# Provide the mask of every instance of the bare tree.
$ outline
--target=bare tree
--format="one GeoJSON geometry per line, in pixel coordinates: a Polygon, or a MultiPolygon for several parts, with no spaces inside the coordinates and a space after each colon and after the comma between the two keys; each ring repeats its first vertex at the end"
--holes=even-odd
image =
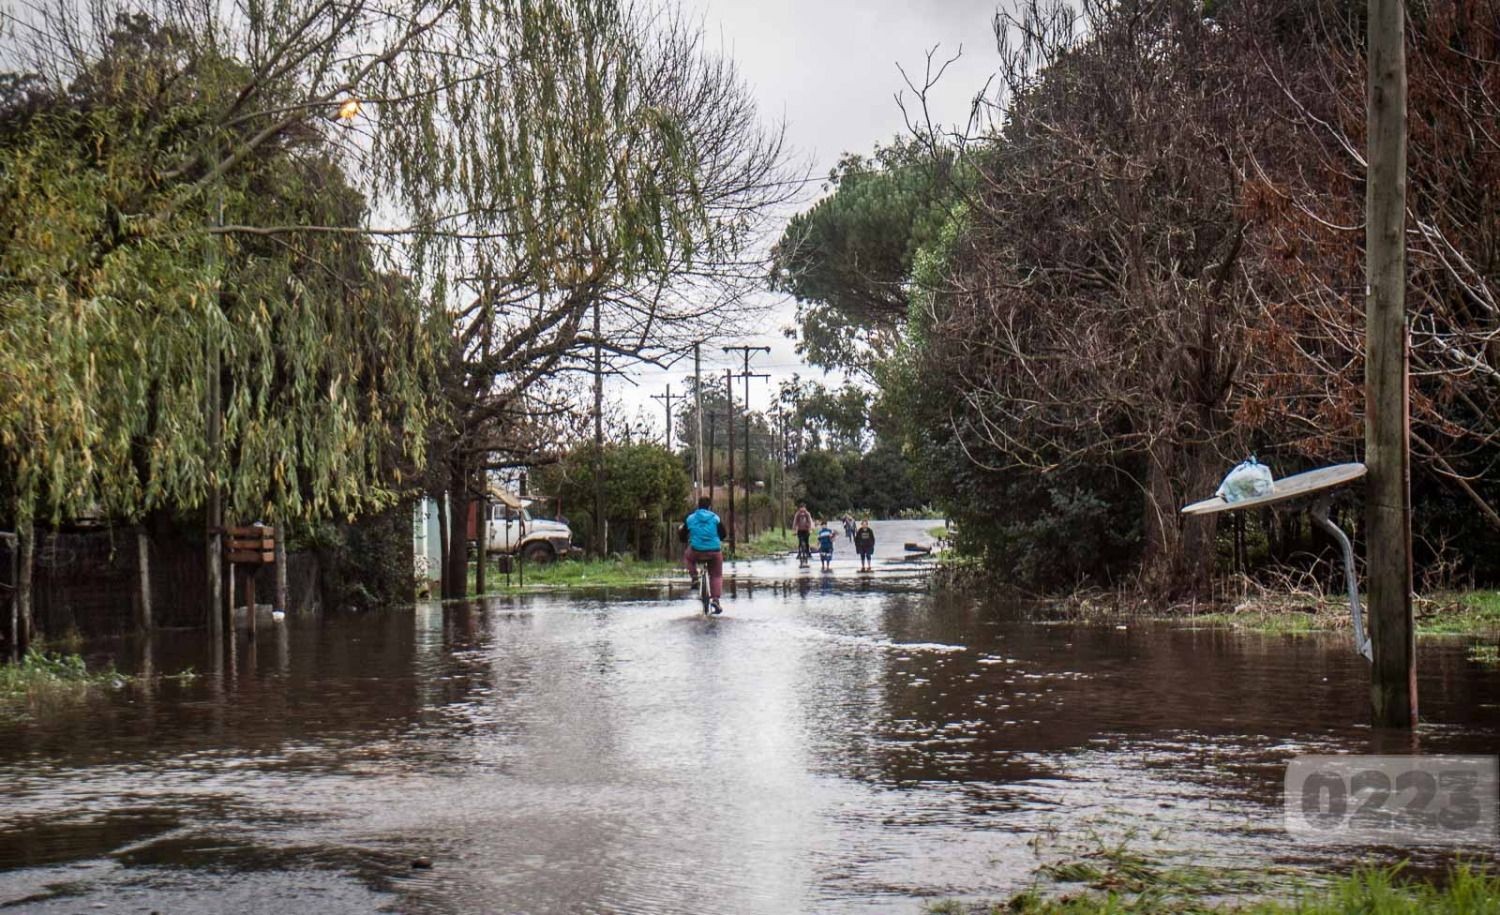
{"type": "MultiPolygon", "coordinates": [[[[1490,201],[1500,155],[1500,3],[1423,5],[1407,26],[1411,118],[1408,162],[1407,271],[1411,369],[1412,449],[1414,467],[1446,482],[1495,530],[1500,532],[1500,493],[1491,485],[1500,459],[1500,301],[1496,295],[1499,222],[1490,201]]],[[[1344,454],[1362,419],[1363,343],[1362,209],[1365,59],[1361,25],[1341,17],[1335,4],[1312,4],[1302,23],[1321,50],[1317,55],[1293,54],[1266,41],[1258,48],[1265,70],[1275,78],[1294,140],[1263,151],[1254,159],[1254,200],[1267,219],[1266,243],[1255,251],[1255,291],[1267,321],[1254,372],[1257,399],[1282,403],[1297,445],[1315,455],[1344,454]]]]}
{"type": "Polygon", "coordinates": [[[1003,107],[990,140],[958,144],[980,177],[968,199],[968,225],[945,286],[927,298],[934,364],[963,392],[950,417],[974,460],[991,467],[1020,467],[1044,474],[1062,468],[1094,466],[1132,474],[1141,488],[1147,584],[1165,592],[1203,586],[1212,569],[1212,521],[1181,522],[1177,507],[1212,487],[1226,460],[1244,441],[1232,421],[1230,396],[1244,360],[1244,319],[1252,307],[1240,260],[1248,228],[1235,203],[1244,177],[1238,149],[1248,141],[1247,88],[1218,74],[1224,42],[1195,4],[1168,0],[1085,3],[1078,14],[1068,4],[1035,2],[996,18],[1001,54],[998,90],[1003,107]]]}

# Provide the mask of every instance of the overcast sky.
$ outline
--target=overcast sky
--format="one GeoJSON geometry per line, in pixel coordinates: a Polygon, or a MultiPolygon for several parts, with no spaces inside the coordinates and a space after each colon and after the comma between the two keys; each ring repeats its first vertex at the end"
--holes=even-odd
{"type": "MultiPolygon", "coordinates": [[[[814,176],[826,175],[843,151],[866,152],[904,132],[904,122],[894,96],[905,87],[898,64],[915,80],[921,80],[927,51],[937,45],[937,58],[946,60],[962,48],[962,57],[949,68],[935,95],[935,114],[947,124],[966,120],[971,99],[994,70],[995,53],[991,22],[998,0],[683,0],[687,8],[701,13],[708,46],[732,58],[757,99],[765,119],[784,122],[793,160],[809,167],[814,176]]],[[[767,294],[768,318],[760,338],[736,342],[772,346],[773,352],[755,359],[753,371],[772,373],[771,383],[752,382],[751,407],[764,410],[776,382],[795,373],[821,378],[819,370],[800,365],[792,344],[780,331],[793,322],[792,302],[767,294]]],[[[610,385],[610,397],[624,404],[629,414],[645,409],[659,430],[664,420],[661,402],[647,399],[671,382],[674,394],[684,390],[683,379],[692,374],[689,361],[670,371],[636,372],[633,385],[617,378],[610,385]]],[[[705,371],[730,365],[729,357],[716,350],[704,353],[705,371]]],[[[800,210],[817,197],[820,185],[811,184],[800,210]]]]}

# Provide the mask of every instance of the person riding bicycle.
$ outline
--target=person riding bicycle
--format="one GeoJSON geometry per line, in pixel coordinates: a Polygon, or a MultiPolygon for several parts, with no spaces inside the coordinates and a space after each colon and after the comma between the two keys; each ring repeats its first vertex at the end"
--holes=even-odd
{"type": "Polygon", "coordinates": [[[699,498],[697,509],[686,517],[685,522],[679,530],[679,539],[688,544],[684,554],[684,561],[695,589],[699,586],[698,562],[706,563],[709,579],[712,611],[715,615],[723,612],[720,600],[722,595],[723,567],[722,539],[728,535],[718,515],[711,510],[711,499],[705,496],[699,498]]]}
{"type": "Polygon", "coordinates": [[[800,503],[793,519],[793,527],[796,532],[798,543],[798,559],[810,558],[811,553],[810,546],[810,538],[814,520],[805,503],[800,503]]]}

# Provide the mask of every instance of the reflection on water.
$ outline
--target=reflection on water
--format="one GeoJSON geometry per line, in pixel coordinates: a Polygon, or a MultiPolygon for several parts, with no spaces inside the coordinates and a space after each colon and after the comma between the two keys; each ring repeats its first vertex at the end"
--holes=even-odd
{"type": "Polygon", "coordinates": [[[996,896],[1030,882],[1036,862],[1029,838],[1092,828],[1146,827],[1203,862],[1345,866],[1351,851],[1292,844],[1279,827],[1280,784],[1286,759],[1303,752],[1494,752],[1500,677],[1468,661],[1459,643],[1422,644],[1423,727],[1415,737],[1378,735],[1364,726],[1366,670],[1345,639],[1024,623],[973,603],[934,597],[900,565],[861,579],[841,565],[831,577],[781,561],[741,569],[724,618],[704,619],[684,594],[537,596],[391,613],[290,619],[252,645],[205,646],[200,633],[162,634],[133,664],[168,673],[192,666],[200,677],[131,688],[33,721],[0,724],[0,901],[27,911],[76,911],[93,903],[168,911],[671,912],[917,911],[931,895],[996,896]],[[433,870],[410,869],[417,855],[432,857],[433,870]]]}

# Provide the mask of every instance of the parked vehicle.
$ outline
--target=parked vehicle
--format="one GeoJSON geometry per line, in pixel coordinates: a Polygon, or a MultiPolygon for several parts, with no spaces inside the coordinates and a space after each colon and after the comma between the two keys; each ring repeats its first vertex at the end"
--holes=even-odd
{"type": "MultiPolygon", "coordinates": [[[[519,555],[528,562],[549,562],[568,556],[573,550],[569,525],[554,520],[533,518],[520,498],[502,489],[491,487],[491,498],[486,511],[487,537],[487,551],[490,555],[501,554],[519,555]]],[[[478,540],[478,532],[475,520],[478,502],[473,504],[469,517],[469,536],[471,540],[478,540]]]]}

